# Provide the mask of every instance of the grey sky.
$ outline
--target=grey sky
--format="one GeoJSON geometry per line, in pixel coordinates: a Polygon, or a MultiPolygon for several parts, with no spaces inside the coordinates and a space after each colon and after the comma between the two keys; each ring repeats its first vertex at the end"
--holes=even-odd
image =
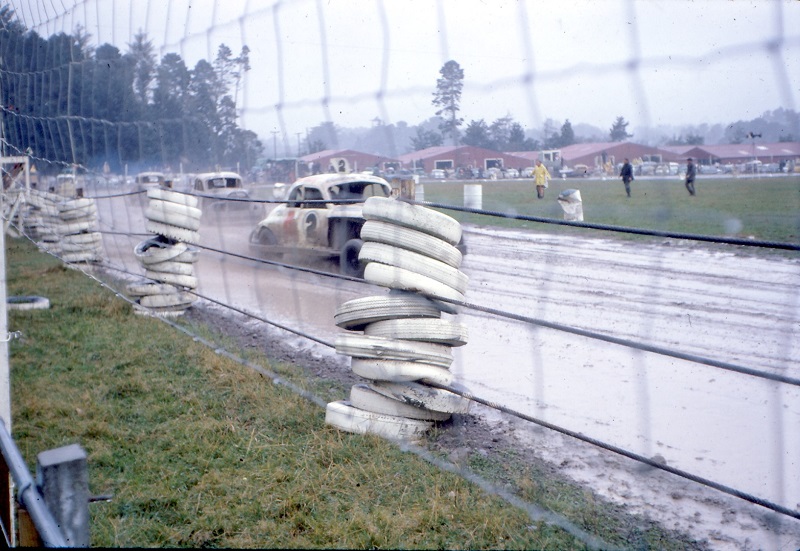
{"type": "Polygon", "coordinates": [[[220,43],[227,44],[237,54],[244,43],[251,49],[251,69],[238,100],[244,125],[266,139],[277,129],[285,143],[295,144],[295,135],[328,119],[345,127],[368,126],[376,116],[387,123],[418,124],[435,113],[431,100],[441,65],[450,58],[456,60],[466,72],[460,113],[466,121],[484,119],[487,123],[509,114],[528,128],[540,128],[546,118],[592,124],[607,130],[618,115],[637,125],[722,123],[751,118],[778,107],[800,109],[800,3],[792,0],[562,0],[558,1],[476,0],[295,0],[280,2],[252,0],[148,0],[11,0],[11,5],[26,25],[44,35],[73,30],[80,22],[98,44],[109,42],[125,51],[138,29],[145,29],[160,55],[173,51],[182,55],[190,69],[199,58],[212,60],[220,43]]]}

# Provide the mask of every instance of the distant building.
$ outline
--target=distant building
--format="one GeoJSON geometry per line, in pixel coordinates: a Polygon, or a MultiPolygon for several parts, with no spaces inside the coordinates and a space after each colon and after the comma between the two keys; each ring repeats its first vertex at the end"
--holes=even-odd
{"type": "Polygon", "coordinates": [[[688,157],[692,157],[702,164],[719,165],[733,164],[737,165],[756,160],[765,163],[787,163],[800,164],[800,142],[779,142],[777,143],[752,143],[730,144],[683,146],[664,146],[663,149],[673,152],[683,161],[688,157]]]}
{"type": "Polygon", "coordinates": [[[398,159],[403,163],[403,167],[412,170],[421,170],[428,174],[434,170],[444,170],[451,174],[458,176],[470,178],[474,175],[473,171],[484,173],[492,169],[500,170],[513,168],[520,171],[529,165],[527,159],[515,155],[472,146],[439,146],[401,155],[398,159]]]}
{"type": "Polygon", "coordinates": [[[663,163],[685,159],[679,154],[669,150],[628,142],[595,142],[574,144],[561,149],[561,156],[564,165],[571,167],[578,165],[585,165],[590,168],[601,167],[605,166],[609,163],[614,167],[626,158],[643,162],[663,163]]]}
{"type": "Polygon", "coordinates": [[[300,175],[308,175],[318,173],[341,172],[341,173],[360,172],[373,169],[383,172],[400,168],[401,164],[400,160],[347,149],[341,150],[325,150],[300,157],[299,161],[303,167],[300,175]]]}

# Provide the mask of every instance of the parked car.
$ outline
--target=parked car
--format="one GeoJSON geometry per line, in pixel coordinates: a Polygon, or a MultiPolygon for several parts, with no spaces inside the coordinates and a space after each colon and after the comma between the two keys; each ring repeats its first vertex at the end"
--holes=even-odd
{"type": "Polygon", "coordinates": [[[435,169],[431,171],[430,176],[433,179],[445,179],[446,175],[444,170],[440,169],[435,169]]]}
{"type": "Polygon", "coordinates": [[[151,188],[165,187],[166,178],[164,173],[151,171],[138,173],[135,179],[136,191],[145,191],[151,188]]]}
{"type": "Polygon", "coordinates": [[[363,273],[358,257],[361,247],[360,231],[365,221],[362,214],[363,202],[371,196],[390,197],[393,189],[385,179],[376,176],[354,173],[347,174],[327,173],[300,178],[290,187],[286,196],[287,203],[275,207],[252,231],[249,239],[251,251],[258,255],[279,257],[287,253],[301,251],[319,256],[339,259],[340,270],[343,274],[360,277],[363,273]]]}
{"type": "Polygon", "coordinates": [[[250,197],[248,192],[244,187],[242,178],[237,172],[222,171],[218,172],[203,173],[194,175],[191,193],[201,196],[201,208],[218,211],[251,208],[251,204],[246,201],[250,197]]]}

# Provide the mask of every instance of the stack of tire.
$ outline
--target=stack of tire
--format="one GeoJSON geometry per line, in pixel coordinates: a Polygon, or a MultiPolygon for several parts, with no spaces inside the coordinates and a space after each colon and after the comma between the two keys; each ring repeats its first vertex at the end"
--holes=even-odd
{"type": "Polygon", "coordinates": [[[194,273],[194,265],[198,258],[198,249],[190,246],[199,243],[199,232],[201,211],[198,207],[199,198],[163,188],[154,188],[147,191],[148,202],[145,225],[147,231],[156,235],[139,243],[134,249],[134,255],[145,270],[146,280],[129,284],[127,288],[128,295],[142,308],[137,308],[136,312],[170,317],[182,315],[196,299],[195,295],[187,291],[197,289],[198,281],[194,273]]]}
{"type": "Polygon", "coordinates": [[[90,198],[67,198],[53,193],[30,190],[28,202],[33,208],[28,211],[29,218],[25,230],[39,235],[41,246],[68,264],[93,263],[102,261],[102,235],[94,230],[97,220],[97,208],[95,200],[90,198]]]}
{"type": "Polygon", "coordinates": [[[337,336],[336,353],[351,356],[351,370],[369,382],[352,386],[349,399],[328,403],[326,410],[326,423],[348,432],[377,434],[387,438],[402,440],[417,440],[437,422],[448,420],[453,413],[467,413],[470,402],[458,394],[430,385],[455,386],[449,368],[453,361],[452,348],[467,344],[467,331],[464,325],[441,314],[458,314],[458,307],[441,299],[463,301],[468,279],[460,270],[462,254],[456,247],[461,237],[461,226],[453,218],[428,208],[389,198],[372,197],[365,202],[362,213],[366,221],[361,231],[362,245],[358,258],[365,264],[364,277],[367,281],[391,289],[387,294],[353,299],[340,305],[335,314],[335,324],[349,332],[337,336]]]}

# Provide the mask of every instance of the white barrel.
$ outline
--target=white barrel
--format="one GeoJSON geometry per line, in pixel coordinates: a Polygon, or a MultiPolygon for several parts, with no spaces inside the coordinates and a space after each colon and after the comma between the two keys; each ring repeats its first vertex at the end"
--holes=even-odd
{"type": "Polygon", "coordinates": [[[464,184],[464,206],[467,208],[482,209],[482,184],[464,184]]]}
{"type": "MultiPolygon", "coordinates": [[[[415,200],[421,202],[425,201],[424,192],[424,185],[421,183],[417,183],[415,186],[415,200]]],[[[417,177],[415,176],[415,178],[419,178],[417,177]]]]}

